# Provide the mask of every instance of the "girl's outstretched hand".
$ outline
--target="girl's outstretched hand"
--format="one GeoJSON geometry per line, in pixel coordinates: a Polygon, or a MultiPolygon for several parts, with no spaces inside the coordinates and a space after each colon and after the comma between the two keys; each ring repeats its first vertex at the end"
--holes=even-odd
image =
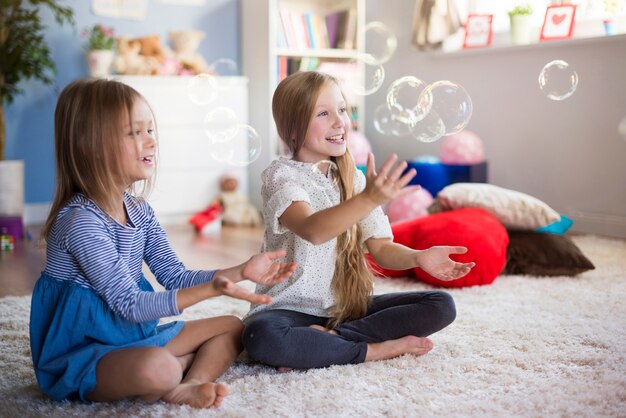
{"type": "Polygon", "coordinates": [[[405,187],[412,179],[417,172],[413,169],[402,175],[408,164],[404,161],[400,162],[395,168],[392,168],[397,159],[397,154],[392,154],[381,167],[379,173],[376,172],[374,155],[370,152],[368,156],[366,174],[367,183],[363,193],[370,199],[378,205],[382,205],[394,199],[419,189],[420,185],[405,187]]]}
{"type": "Polygon", "coordinates": [[[438,279],[446,281],[457,279],[464,276],[475,266],[475,262],[465,263],[457,262],[449,258],[449,254],[462,254],[467,252],[467,248],[460,246],[434,246],[428,249],[418,252],[417,257],[419,267],[432,276],[438,279]]]}
{"type": "Polygon", "coordinates": [[[219,294],[251,302],[257,304],[269,304],[272,300],[270,296],[262,294],[256,294],[236,284],[224,276],[217,275],[213,279],[211,284],[219,294]]]}
{"type": "Polygon", "coordinates": [[[280,282],[288,278],[296,269],[297,263],[294,262],[288,263],[276,261],[286,255],[286,250],[280,248],[279,250],[257,254],[251,257],[244,265],[242,273],[243,278],[264,285],[272,285],[280,282]]]}

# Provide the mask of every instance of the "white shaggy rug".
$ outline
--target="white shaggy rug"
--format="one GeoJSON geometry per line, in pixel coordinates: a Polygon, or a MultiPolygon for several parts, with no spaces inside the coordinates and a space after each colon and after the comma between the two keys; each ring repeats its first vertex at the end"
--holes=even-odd
{"type": "MultiPolygon", "coordinates": [[[[0,416],[15,417],[271,417],[342,417],[365,416],[426,417],[626,417],[626,241],[591,236],[573,238],[597,269],[575,277],[542,278],[523,276],[501,276],[490,286],[450,290],[457,303],[458,318],[450,327],[432,336],[436,348],[424,357],[405,356],[386,361],[280,374],[270,368],[248,363],[243,356],[221,379],[229,385],[231,393],[219,409],[197,410],[160,403],[148,404],[130,400],[116,403],[92,404],[50,401],[38,392],[32,367],[28,341],[29,297],[7,297],[0,300],[0,416]]],[[[242,315],[247,309],[246,303],[224,298],[219,298],[188,309],[183,318],[188,319],[228,313],[242,315]]],[[[423,284],[401,280],[377,280],[376,293],[430,288],[423,284]]]]}

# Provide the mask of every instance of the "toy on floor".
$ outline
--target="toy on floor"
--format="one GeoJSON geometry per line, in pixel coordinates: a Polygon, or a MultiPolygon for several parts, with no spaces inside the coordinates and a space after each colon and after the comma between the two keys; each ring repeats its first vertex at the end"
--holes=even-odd
{"type": "Polygon", "coordinates": [[[221,217],[223,209],[219,199],[215,199],[206,209],[196,214],[189,219],[189,222],[194,225],[196,231],[204,235],[210,235],[220,231],[221,227],[221,217]]]}
{"type": "Polygon", "coordinates": [[[223,208],[222,224],[241,226],[258,226],[262,224],[262,219],[258,210],[249,202],[248,198],[241,193],[237,191],[239,182],[237,178],[231,175],[226,174],[220,178],[220,192],[219,199],[223,208]]]}

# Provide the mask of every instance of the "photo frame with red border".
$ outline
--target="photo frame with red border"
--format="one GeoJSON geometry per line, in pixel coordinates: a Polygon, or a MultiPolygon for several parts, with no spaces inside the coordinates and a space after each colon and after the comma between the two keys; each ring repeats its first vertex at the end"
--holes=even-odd
{"type": "Polygon", "coordinates": [[[463,48],[474,48],[487,47],[491,45],[492,37],[493,34],[492,27],[493,14],[468,14],[467,21],[465,27],[465,34],[463,48]]]}
{"type": "Polygon", "coordinates": [[[547,7],[540,35],[540,41],[547,40],[564,39],[571,38],[573,34],[577,6],[572,4],[567,4],[565,5],[552,5],[547,7]]]}

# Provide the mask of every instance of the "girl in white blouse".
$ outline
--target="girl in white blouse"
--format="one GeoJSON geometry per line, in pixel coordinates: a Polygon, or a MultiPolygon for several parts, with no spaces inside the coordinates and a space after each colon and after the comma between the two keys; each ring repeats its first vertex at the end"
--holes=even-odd
{"type": "Polygon", "coordinates": [[[395,165],[396,155],[390,157],[376,173],[373,155],[369,155],[366,177],[356,167],[347,147],[351,124],[344,97],[335,78],[319,72],[301,72],[289,76],[279,84],[274,95],[272,109],[279,135],[291,152],[291,158],[283,157],[273,162],[262,174],[265,230],[263,251],[285,247],[288,261],[297,262],[298,267],[289,280],[273,285],[258,285],[255,292],[271,296],[274,303],[270,305],[253,304],[245,319],[244,346],[252,358],[281,369],[321,367],[391,358],[407,353],[422,355],[432,349],[432,341],[426,337],[450,324],[456,316],[454,301],[448,293],[440,291],[411,292],[373,296],[373,278],[364,256],[365,246],[377,264],[386,268],[402,270],[418,266],[439,279],[452,280],[466,275],[475,264],[454,262],[448,255],[467,252],[465,247],[436,246],[425,250],[414,250],[393,242],[390,225],[380,206],[420,186],[406,187],[415,174],[414,169],[405,173],[406,162],[395,165]]]}

